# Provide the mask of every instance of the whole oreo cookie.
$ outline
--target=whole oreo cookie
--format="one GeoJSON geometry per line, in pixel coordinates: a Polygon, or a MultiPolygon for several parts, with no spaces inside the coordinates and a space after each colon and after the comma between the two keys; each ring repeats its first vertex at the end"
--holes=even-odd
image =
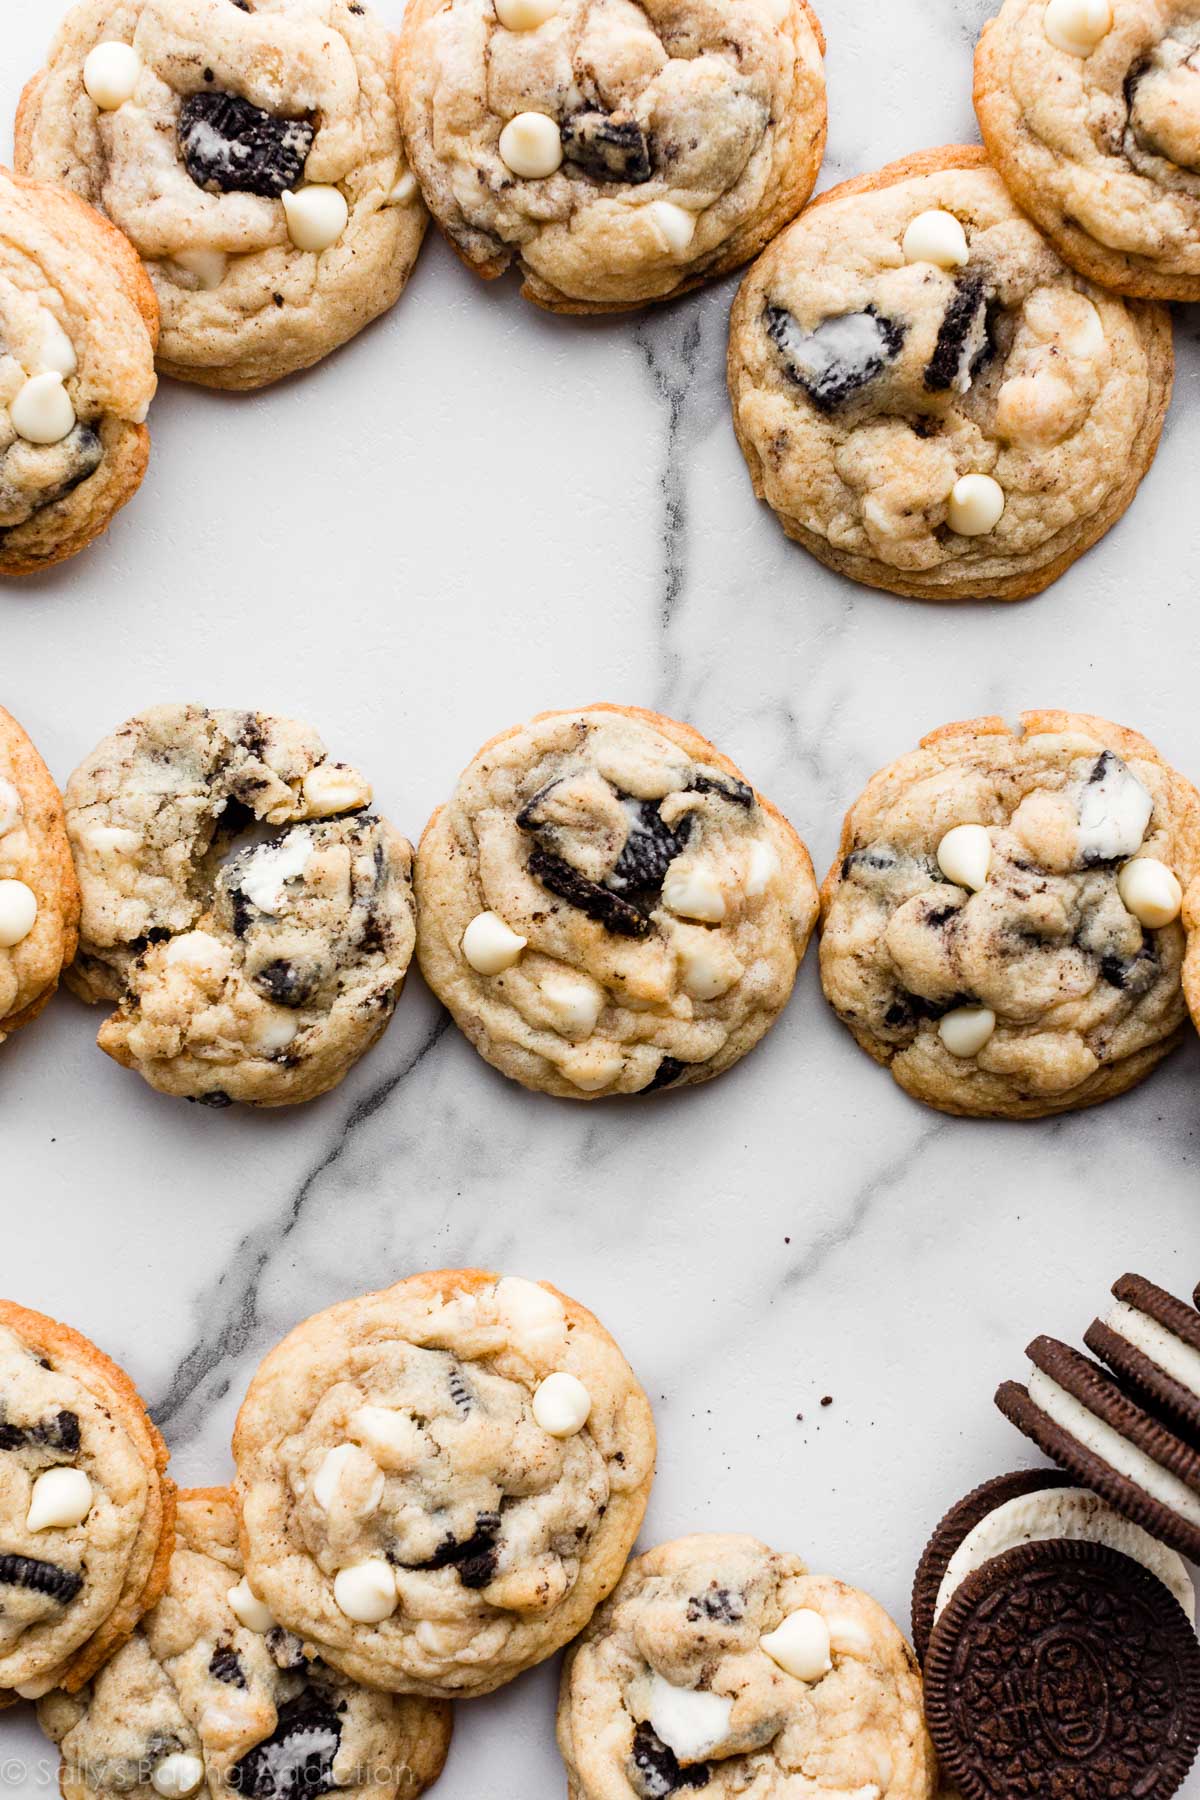
{"type": "Polygon", "coordinates": [[[966,1800],[1025,1800],[1025,1796],[1069,1794],[1076,1800],[1107,1800],[1135,1794],[1142,1800],[1164,1800],[1182,1784],[1200,1746],[1200,1646],[1183,1612],[1166,1589],[1135,1562],[1101,1545],[1058,1540],[1019,1547],[987,1564],[964,1582],[934,1629],[925,1670],[926,1719],[946,1777],[966,1800]]]}
{"type": "Polygon", "coordinates": [[[1085,1342],[1147,1409],[1161,1417],[1194,1448],[1200,1451],[1200,1313],[1143,1277],[1127,1273],[1113,1285],[1116,1306],[1104,1317],[1096,1319],[1085,1336],[1085,1342]]]}

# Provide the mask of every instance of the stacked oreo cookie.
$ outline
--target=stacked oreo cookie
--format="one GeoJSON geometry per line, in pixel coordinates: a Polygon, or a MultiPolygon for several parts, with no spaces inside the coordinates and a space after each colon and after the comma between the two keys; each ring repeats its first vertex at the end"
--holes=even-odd
{"type": "Polygon", "coordinates": [[[1054,1339],[1039,1337],[1029,1347],[1029,1384],[1004,1383],[996,1396],[998,1406],[1062,1471],[1027,1471],[989,1481],[955,1506],[934,1532],[918,1566],[913,1593],[913,1637],[925,1671],[927,1722],[947,1776],[967,1800],[1044,1792],[1107,1800],[1132,1794],[1162,1800],[1180,1787],[1200,1748],[1200,1650],[1195,1631],[1195,1591],[1183,1557],[1200,1562],[1200,1287],[1192,1307],[1139,1276],[1125,1275],[1114,1286],[1115,1306],[1086,1332],[1085,1343],[1107,1368],[1054,1339]]]}

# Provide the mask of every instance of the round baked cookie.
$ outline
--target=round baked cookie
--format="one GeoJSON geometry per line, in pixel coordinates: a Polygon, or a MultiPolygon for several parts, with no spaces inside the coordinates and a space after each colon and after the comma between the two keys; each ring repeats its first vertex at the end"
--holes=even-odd
{"type": "Polygon", "coordinates": [[[650,1405],[614,1341],[585,1309],[547,1285],[468,1270],[418,1274],[380,1293],[341,1303],[300,1325],[263,1361],[239,1414],[234,1440],[247,1575],[271,1613],[333,1667],[382,1689],[449,1699],[488,1693],[548,1657],[577,1634],[618,1580],[641,1524],[654,1471],[655,1437],[650,1405]]]}
{"type": "Polygon", "coordinates": [[[1168,300],[1200,300],[1200,77],[1197,73],[1200,21],[1187,0],[1007,0],[997,17],[984,26],[975,61],[975,105],[982,133],[992,159],[1019,204],[1052,240],[1065,260],[1095,281],[1124,294],[1168,300]]]}
{"type": "Polygon", "coordinates": [[[75,954],[80,906],[79,891],[67,838],[62,798],[52,777],[23,728],[0,707],[0,1042],[41,1013],[57,988],[61,972],[75,954]]]}
{"type": "Polygon", "coordinates": [[[570,1652],[562,1675],[557,1738],[568,1771],[570,1800],[656,1800],[685,1789],[718,1800],[749,1794],[771,1800],[791,1795],[874,1796],[878,1800],[922,1800],[936,1791],[936,1767],[923,1721],[921,1678],[909,1647],[885,1612],[868,1596],[829,1577],[809,1575],[801,1561],[744,1536],[694,1535],[659,1547],[631,1563],[616,1591],[570,1652]]]}
{"type": "Polygon", "coordinates": [[[816,887],[808,852],[788,823],[714,747],[689,727],[640,709],[599,705],[540,715],[487,743],[467,768],[451,801],[433,815],[417,857],[418,953],[423,976],[489,1063],[534,1090],[574,1099],[655,1091],[707,1080],[737,1062],[771,1027],[789,998],[817,913],[816,887]]]}
{"type": "Polygon", "coordinates": [[[1138,734],[1089,715],[1043,710],[1024,713],[1015,729],[996,716],[945,726],[871,780],[846,817],[839,852],[822,890],[821,976],[826,996],[859,1042],[911,1095],[947,1113],[1029,1119],[1075,1109],[1113,1097],[1138,1083],[1178,1042],[1186,1016],[1180,980],[1185,940],[1179,913],[1183,890],[1200,869],[1200,795],[1138,734]]]}
{"type": "Polygon", "coordinates": [[[728,369],[735,427],[757,495],[775,511],[787,534],[840,574],[901,596],[934,600],[1019,599],[1042,591],[1105,533],[1128,507],[1157,447],[1173,379],[1172,323],[1165,308],[1119,300],[1078,278],[1019,211],[981,149],[960,146],[923,152],[827,192],[766,250],[745,279],[732,312],[728,369]]]}
{"type": "Polygon", "coordinates": [[[79,0],[59,26],[44,69],[27,85],[16,121],[16,164],[25,174],[59,182],[104,211],[132,242],[149,272],[162,312],[161,372],[225,390],[256,388],[315,363],[359,332],[399,299],[418,254],[427,219],[403,153],[392,83],[394,38],[360,0],[79,0]]]}
{"type": "Polygon", "coordinates": [[[169,1560],[175,1503],[173,1485],[166,1476],[167,1451],[129,1377],[81,1334],[41,1314],[0,1299],[0,1704],[17,1694],[34,1699],[56,1686],[77,1690],[113,1655],[161,1593],[169,1560]]]}
{"type": "Polygon", "coordinates": [[[103,741],[71,777],[65,795],[68,830],[82,889],[81,949],[67,981],[83,1000],[118,1004],[97,1035],[100,1047],[160,1091],[220,1107],[234,1101],[268,1107],[309,1100],[336,1086],[385,1031],[402,989],[415,942],[410,844],[370,810],[371,787],[356,770],[330,760],[320,739],[307,724],[259,713],[170,704],[136,716],[103,741]]]}
{"type": "Polygon", "coordinates": [[[312,1800],[323,1794],[374,1794],[381,1800],[413,1800],[438,1777],[451,1736],[451,1710],[442,1703],[385,1694],[357,1685],[307,1654],[298,1640],[276,1625],[243,1578],[233,1497],[225,1488],[182,1492],[165,1593],[128,1643],[86,1689],[75,1695],[52,1693],[38,1705],[39,1721],[63,1752],[60,1779],[64,1800],[104,1800],[129,1793],[219,1800],[233,1792],[248,1800],[312,1800]]]}
{"type": "Polygon", "coordinates": [[[32,575],[76,554],[107,528],[116,512],[135,495],[146,471],[150,442],[145,420],[157,387],[153,359],[160,321],[153,289],[125,239],[93,208],[59,189],[0,170],[0,576],[32,575]]]}
{"type": "Polygon", "coordinates": [[[401,114],[408,151],[429,208],[464,263],[488,279],[516,266],[527,298],[556,312],[618,311],[673,297],[746,262],[798,211],[813,190],[827,137],[822,32],[807,0],[412,0],[402,25],[397,69],[401,114]]]}

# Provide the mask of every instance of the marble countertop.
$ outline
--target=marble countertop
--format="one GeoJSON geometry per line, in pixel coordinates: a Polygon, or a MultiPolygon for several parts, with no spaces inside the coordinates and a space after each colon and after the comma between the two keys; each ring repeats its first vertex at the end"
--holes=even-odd
{"type": "MultiPolygon", "coordinates": [[[[333,1096],[287,1113],[210,1112],[157,1096],[93,1047],[97,1020],[66,995],[0,1056],[5,1292],[80,1326],[133,1372],[171,1444],[182,1484],[226,1479],[235,1408],[260,1355],[310,1311],[423,1267],[478,1264],[551,1279],[595,1310],[620,1341],[656,1405],[662,1454],[644,1542],[698,1529],[747,1530],[873,1592],[904,1623],[914,1561],[943,1507],[980,1480],[1034,1459],[990,1402],[1039,1330],[1078,1340],[1118,1274],[1134,1268],[1183,1293],[1199,1274],[1200,1047],[1193,1040],[1135,1093],[1095,1111],[1029,1126],[954,1121],[910,1103],[825,1008],[811,953],[785,1017],[759,1051],[719,1082],[649,1103],[557,1104],[511,1086],[480,1062],[414,977],[384,1042],[333,1096]]],[[[729,421],[722,371],[732,281],[643,318],[589,324],[542,317],[507,284],[478,285],[431,234],[408,292],[393,314],[316,372],[252,399],[165,385],[153,413],[154,455],[145,489],[98,547],[61,571],[0,593],[0,699],[24,722],[60,780],[115,723],[157,700],[191,699],[295,713],[373,777],[380,805],[413,837],[480,742],[536,710],[611,698],[689,719],[731,755],[797,824],[823,872],[845,810],[868,774],[943,721],[1037,704],[1092,710],[1137,727],[1200,780],[1200,728],[1195,701],[1200,353],[1195,313],[1179,312],[1177,394],[1157,463],[1125,521],[1045,596],[1018,606],[916,606],[843,583],[789,543],[751,493],[729,421]]],[[[990,0],[824,0],[832,119],[823,186],[930,144],[972,138],[971,49],[990,0]]],[[[553,1741],[553,1669],[462,1708],[442,1800],[528,1800],[564,1789],[553,1741]]],[[[6,0],[0,115],[11,118],[22,78],[38,67],[58,4],[6,0]]],[[[0,1792],[49,1792],[52,1763],[28,1722],[10,1717],[0,1743],[0,1792]]]]}

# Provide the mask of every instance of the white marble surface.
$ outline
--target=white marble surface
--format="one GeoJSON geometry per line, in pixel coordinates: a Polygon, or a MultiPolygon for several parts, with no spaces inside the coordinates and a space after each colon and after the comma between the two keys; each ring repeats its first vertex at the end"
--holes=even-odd
{"type": "MultiPolygon", "coordinates": [[[[550,1278],[595,1308],[621,1341],[657,1406],[662,1458],[645,1541],[703,1528],[749,1530],[873,1591],[903,1621],[914,1560],[943,1506],[977,1481],[1033,1458],[989,1400],[1038,1330],[1078,1337],[1126,1267],[1188,1292],[1199,1271],[1200,1051],[1191,1043],[1135,1094],[1092,1113],[1024,1127],[958,1122],[918,1108],[858,1051],[824,1006],[811,955],[784,1020],[753,1058],[715,1084],[648,1104],[570,1105],[535,1099],[486,1069],[413,979],[384,1043],[331,1098],[286,1114],[211,1113],[156,1096],[94,1049],[95,1020],[67,996],[0,1056],[4,1291],[75,1322],[130,1368],[153,1404],[185,1483],[224,1479],[238,1398],[263,1351],[310,1310],[424,1266],[483,1264],[550,1278]]],[[[1135,724],[1200,779],[1195,663],[1200,364],[1194,315],[1180,314],[1178,391],[1158,462],[1124,523],[1046,596],[1019,607],[917,607],[841,583],[788,543],[752,497],[727,416],[722,359],[732,282],[644,319],[589,325],[540,317],[506,284],[484,289],[432,238],[397,311],[319,371],[257,398],[227,398],[167,385],[153,411],[154,459],[144,491],[101,545],[61,572],[0,593],[0,699],[22,719],[61,778],[109,727],[148,703],[178,697],[297,713],[373,776],[380,804],[413,836],[480,741],[536,709],[606,698],[651,705],[697,723],[788,811],[824,869],[844,810],[868,773],[944,720],[1038,704],[1077,706],[1135,724]]],[[[832,125],[823,185],[930,144],[973,136],[969,56],[989,0],[825,0],[832,125]]],[[[553,1671],[462,1710],[443,1800],[529,1800],[563,1791],[552,1735],[553,1671]]],[[[8,118],[59,12],[56,0],[5,0],[0,114],[8,118]]],[[[42,1792],[36,1736],[9,1716],[0,1737],[0,1792],[42,1792]]]]}

